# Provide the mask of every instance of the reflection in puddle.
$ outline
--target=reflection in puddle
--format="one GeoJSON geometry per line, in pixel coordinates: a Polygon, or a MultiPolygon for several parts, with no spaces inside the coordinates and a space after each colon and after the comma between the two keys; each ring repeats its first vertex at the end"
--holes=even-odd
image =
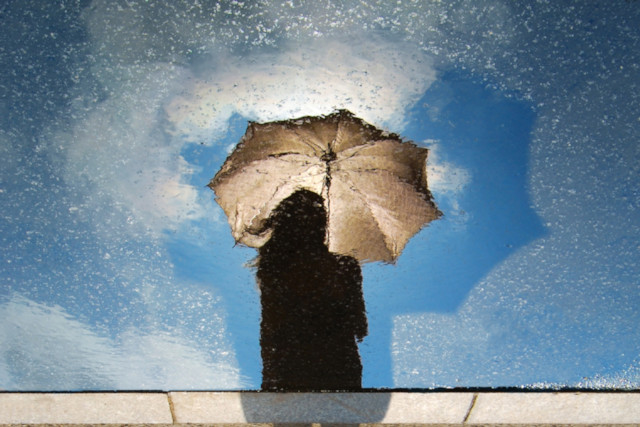
{"type": "Polygon", "coordinates": [[[217,201],[227,214],[233,235],[237,242],[259,249],[258,277],[261,289],[262,316],[261,337],[263,368],[263,389],[290,390],[352,390],[361,388],[362,370],[356,339],[361,342],[368,333],[362,291],[362,276],[359,262],[383,261],[392,262],[399,256],[408,240],[426,224],[440,216],[427,187],[426,168],[427,150],[373,127],[343,110],[327,116],[311,117],[261,124],[251,123],[244,137],[209,185],[216,193],[217,201]]]}
{"type": "Polygon", "coordinates": [[[0,218],[0,388],[18,390],[121,389],[255,389],[260,387],[260,303],[253,272],[242,266],[256,255],[252,248],[238,248],[206,184],[241,137],[248,120],[263,122],[348,109],[363,119],[429,146],[429,186],[445,216],[413,237],[394,266],[366,263],[362,268],[369,334],[359,346],[363,387],[483,387],[553,383],[561,386],[632,388],[640,385],[640,310],[638,244],[640,237],[638,152],[640,97],[637,90],[639,53],[639,2],[519,2],[484,0],[468,5],[463,2],[279,2],[197,2],[185,9],[180,2],[135,0],[117,2],[97,1],[3,2],[2,15],[4,72],[0,105],[0,218]]]}
{"type": "Polygon", "coordinates": [[[361,387],[362,367],[356,343],[367,335],[367,323],[362,292],[362,278],[359,264],[354,258],[331,253],[324,242],[326,225],[326,215],[322,197],[308,190],[299,190],[284,200],[271,215],[273,231],[271,238],[259,251],[258,277],[261,293],[262,312],[261,331],[261,342],[263,365],[262,389],[279,390],[355,390],[361,387]]]}

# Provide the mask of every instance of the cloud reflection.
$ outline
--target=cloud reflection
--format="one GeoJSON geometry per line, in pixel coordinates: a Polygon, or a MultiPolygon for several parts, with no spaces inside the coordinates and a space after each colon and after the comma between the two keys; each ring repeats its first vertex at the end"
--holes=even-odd
{"type": "Polygon", "coordinates": [[[256,54],[246,57],[223,56],[207,66],[211,71],[194,74],[187,83],[185,91],[170,101],[166,108],[169,121],[175,126],[174,133],[190,141],[202,140],[209,144],[220,131],[225,129],[232,113],[260,122],[289,119],[293,117],[328,114],[337,109],[346,109],[368,122],[397,132],[403,129],[406,109],[414,104],[436,78],[432,62],[428,56],[412,47],[376,38],[357,37],[357,40],[315,40],[302,47],[292,46],[273,53],[256,54]]]}
{"type": "Polygon", "coordinates": [[[0,351],[0,380],[5,389],[16,390],[41,390],[44,384],[55,383],[56,390],[117,389],[124,390],[157,389],[163,390],[193,388],[208,389],[237,389],[246,386],[231,355],[224,356],[224,349],[218,349],[214,352],[200,350],[198,344],[190,341],[179,331],[172,332],[156,329],[130,328],[113,338],[102,335],[69,314],[59,306],[47,306],[16,295],[0,306],[0,342],[4,343],[0,351]]]}

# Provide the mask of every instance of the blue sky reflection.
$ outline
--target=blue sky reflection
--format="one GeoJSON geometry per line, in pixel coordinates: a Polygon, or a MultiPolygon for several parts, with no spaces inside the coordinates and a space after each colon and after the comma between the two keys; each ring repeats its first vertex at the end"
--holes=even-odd
{"type": "Polygon", "coordinates": [[[639,3],[619,0],[604,3],[573,1],[515,3],[502,0],[463,2],[326,2],[218,2],[129,1],[55,1],[2,5],[0,107],[0,330],[0,390],[159,389],[251,389],[260,386],[259,303],[253,271],[246,266],[256,251],[234,245],[226,220],[206,185],[244,132],[247,120],[270,121],[347,109],[370,123],[432,148],[428,171],[434,196],[445,216],[415,235],[395,265],[366,264],[364,287],[371,333],[361,345],[365,387],[420,387],[491,386],[637,388],[640,383],[640,261],[640,186],[639,3]]]}

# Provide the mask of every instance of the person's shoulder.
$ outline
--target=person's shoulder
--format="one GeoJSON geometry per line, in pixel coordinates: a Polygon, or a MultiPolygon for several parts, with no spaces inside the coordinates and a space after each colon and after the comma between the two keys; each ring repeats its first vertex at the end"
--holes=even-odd
{"type": "Polygon", "coordinates": [[[338,254],[334,254],[335,257],[338,262],[345,265],[359,265],[359,263],[356,258],[352,257],[353,256],[338,254]]]}
{"type": "Polygon", "coordinates": [[[356,272],[360,272],[360,263],[353,257],[346,255],[341,255],[335,254],[335,258],[341,270],[345,271],[356,272]]]}

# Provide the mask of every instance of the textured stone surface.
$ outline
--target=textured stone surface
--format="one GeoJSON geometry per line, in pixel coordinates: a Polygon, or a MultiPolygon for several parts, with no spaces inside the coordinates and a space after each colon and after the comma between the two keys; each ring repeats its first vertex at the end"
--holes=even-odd
{"type": "Polygon", "coordinates": [[[472,401],[472,393],[228,393],[219,393],[213,392],[191,393],[170,393],[176,421],[183,423],[239,423],[243,422],[260,423],[371,423],[381,422],[388,423],[462,423],[472,401]]]}
{"type": "Polygon", "coordinates": [[[219,423],[241,423],[246,422],[242,408],[241,397],[241,392],[170,392],[169,397],[171,402],[175,419],[179,423],[198,423],[211,422],[210,420],[215,419],[219,423]]]}
{"type": "Polygon", "coordinates": [[[473,397],[473,393],[391,393],[391,401],[387,412],[382,420],[385,423],[430,423],[439,424],[462,423],[471,405],[473,397]]]}
{"type": "Polygon", "coordinates": [[[166,393],[64,393],[60,394],[38,393],[2,393],[0,397],[0,424],[114,424],[123,423],[134,424],[141,423],[152,424],[173,422],[166,393]]]}
{"type": "Polygon", "coordinates": [[[458,392],[411,393],[404,392],[356,393],[270,393],[248,392],[173,392],[165,393],[0,393],[0,425],[46,424],[51,425],[184,425],[241,424],[245,425],[268,424],[322,424],[417,425],[462,425],[479,426],[516,425],[539,426],[621,426],[640,425],[640,393],[563,393],[539,392],[511,393],[479,393],[474,401],[474,393],[458,392]]]}
{"type": "Polygon", "coordinates": [[[468,423],[485,424],[640,424],[640,394],[636,393],[480,393],[477,399],[468,419],[468,423]]]}

